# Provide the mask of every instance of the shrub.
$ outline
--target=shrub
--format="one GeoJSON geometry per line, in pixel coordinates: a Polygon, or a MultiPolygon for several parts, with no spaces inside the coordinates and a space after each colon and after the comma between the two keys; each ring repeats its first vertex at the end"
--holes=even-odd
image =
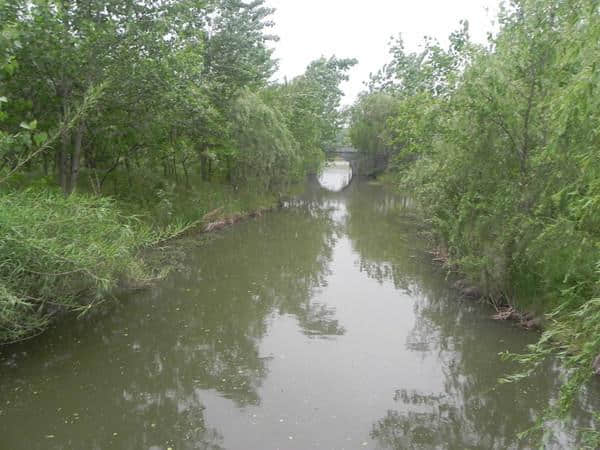
{"type": "Polygon", "coordinates": [[[133,219],[124,217],[111,199],[75,194],[68,197],[56,192],[26,191],[5,193],[0,196],[0,309],[0,342],[17,341],[28,337],[44,329],[53,315],[66,311],[86,311],[95,303],[106,297],[121,281],[146,279],[146,270],[137,252],[143,244],[150,241],[150,232],[133,219]]]}

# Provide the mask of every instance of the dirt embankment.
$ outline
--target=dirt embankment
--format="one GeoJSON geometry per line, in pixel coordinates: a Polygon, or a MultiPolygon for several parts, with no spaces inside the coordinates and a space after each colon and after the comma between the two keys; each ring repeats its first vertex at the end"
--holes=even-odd
{"type": "MultiPolygon", "coordinates": [[[[520,311],[505,298],[492,298],[488,295],[476,284],[465,278],[461,278],[459,269],[452,265],[446,252],[440,249],[429,252],[432,256],[433,261],[443,266],[453,273],[458,279],[454,282],[453,286],[463,297],[475,300],[482,300],[487,302],[495,309],[496,313],[492,315],[493,320],[510,321],[518,322],[521,327],[530,330],[542,330],[543,326],[543,319],[531,312],[527,311],[520,311]]],[[[599,372],[600,370],[600,358],[599,360],[599,372]]]]}

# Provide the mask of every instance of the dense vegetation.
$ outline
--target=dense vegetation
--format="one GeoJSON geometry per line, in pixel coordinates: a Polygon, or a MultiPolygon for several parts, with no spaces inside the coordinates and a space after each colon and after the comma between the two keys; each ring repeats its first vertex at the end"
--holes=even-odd
{"type": "Polygon", "coordinates": [[[324,158],[323,150],[335,137],[340,124],[338,109],[341,96],[339,85],[355,61],[334,58],[314,60],[303,75],[281,85],[270,81],[278,65],[272,56],[271,11],[262,0],[164,0],[156,1],[0,0],[0,259],[0,342],[21,340],[43,329],[55,312],[83,309],[111,292],[123,279],[142,280],[149,276],[139,250],[203,220],[206,214],[215,210],[209,217],[242,212],[274,203],[278,195],[310,171],[316,171],[324,158]]]}
{"type": "Polygon", "coordinates": [[[448,49],[428,39],[419,53],[406,52],[399,37],[391,45],[391,61],[371,79],[368,91],[360,97],[353,110],[351,133],[354,144],[364,152],[383,153],[392,161],[388,180],[415,193],[442,252],[497,305],[508,304],[546,315],[545,333],[530,354],[518,358],[532,370],[548,354],[557,353],[568,370],[560,402],[550,410],[548,418],[567,415],[572,401],[593,372],[591,363],[600,351],[600,102],[600,3],[596,0],[515,0],[502,9],[499,18],[500,30],[486,48],[469,42],[467,24],[450,36],[448,49]]]}
{"type": "MultiPolygon", "coordinates": [[[[270,81],[278,63],[272,56],[271,11],[262,0],[51,0],[0,0],[0,343],[24,339],[44,329],[55,314],[65,311],[85,311],[125,281],[139,282],[152,277],[139,251],[215,215],[244,212],[273,203],[291,184],[320,167],[324,149],[341,137],[340,85],[355,60],[322,58],[310,64],[303,75],[283,84],[270,81]]],[[[548,354],[557,354],[568,370],[560,401],[545,418],[566,417],[573,400],[592,374],[592,362],[600,352],[600,51],[600,0],[514,0],[499,13],[500,30],[486,47],[470,42],[467,24],[450,36],[448,49],[428,38],[419,52],[407,53],[400,36],[391,43],[391,61],[376,74],[351,111],[350,139],[362,152],[390,159],[389,181],[415,194],[442,254],[498,306],[508,305],[546,315],[545,332],[529,354],[517,358],[533,371],[548,354]]]]}

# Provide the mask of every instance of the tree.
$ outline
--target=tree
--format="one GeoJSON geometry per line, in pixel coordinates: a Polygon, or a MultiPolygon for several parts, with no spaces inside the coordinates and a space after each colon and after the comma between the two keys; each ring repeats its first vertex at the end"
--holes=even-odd
{"type": "Polygon", "coordinates": [[[232,178],[235,185],[239,185],[243,183],[261,186],[265,189],[275,189],[283,184],[290,175],[299,175],[297,148],[297,143],[288,129],[281,114],[276,110],[265,104],[256,94],[246,91],[237,100],[232,109],[233,134],[235,143],[238,149],[232,178]]]}
{"type": "Polygon", "coordinates": [[[394,96],[384,92],[379,92],[371,94],[362,94],[352,110],[350,130],[350,136],[353,146],[359,150],[368,154],[374,155],[390,152],[393,144],[391,135],[389,134],[390,127],[387,121],[396,116],[399,102],[394,96]]]}
{"type": "Polygon", "coordinates": [[[316,106],[314,113],[320,118],[319,123],[321,134],[321,140],[326,148],[335,142],[336,137],[343,123],[343,115],[340,109],[341,100],[343,96],[341,88],[341,83],[349,79],[347,72],[357,63],[357,59],[339,59],[334,56],[327,59],[323,57],[312,62],[308,66],[304,75],[305,82],[309,84],[313,93],[319,100],[313,104],[316,106]]]}
{"type": "MultiPolygon", "coordinates": [[[[548,326],[540,342],[518,360],[526,364],[523,372],[507,379],[514,381],[523,377],[556,349],[569,372],[558,403],[548,410],[546,420],[566,417],[578,391],[592,375],[592,363],[600,352],[597,299],[599,295],[598,260],[600,201],[598,178],[598,72],[599,9],[597,0],[515,0],[502,10],[499,20],[502,27],[487,49],[469,44],[465,27],[451,36],[448,51],[428,39],[422,52],[406,54],[401,39],[392,44],[391,61],[373,78],[369,92],[364,94],[355,107],[354,136],[387,135],[393,141],[396,164],[392,165],[393,176],[402,189],[412,189],[436,237],[436,243],[453,264],[497,305],[509,305],[548,314],[548,326]],[[380,132],[365,112],[367,105],[376,105],[382,94],[392,95],[398,104],[380,132]]],[[[589,433],[595,440],[591,447],[597,447],[598,434],[589,433]]],[[[537,432],[546,424],[540,421],[537,432]]],[[[367,148],[371,138],[361,145],[367,148]]]]}

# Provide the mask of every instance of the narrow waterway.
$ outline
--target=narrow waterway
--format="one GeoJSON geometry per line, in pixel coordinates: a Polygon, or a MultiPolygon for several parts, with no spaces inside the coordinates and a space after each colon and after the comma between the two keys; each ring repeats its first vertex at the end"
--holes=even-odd
{"type": "MultiPolygon", "coordinates": [[[[497,378],[512,369],[497,356],[500,351],[520,352],[538,337],[511,324],[494,321],[487,306],[460,297],[442,271],[431,263],[412,217],[411,202],[359,178],[343,189],[352,177],[338,165],[320,180],[309,183],[303,197],[287,208],[219,232],[201,245],[187,240],[185,267],[148,291],[140,292],[105,307],[102,313],[65,323],[27,344],[0,349],[0,449],[275,449],[528,448],[532,442],[517,440],[516,434],[532,425],[558,388],[557,371],[550,363],[533,378],[518,385],[498,385],[497,378]]],[[[549,448],[574,448],[573,433],[558,426],[549,448]]],[[[572,423],[586,426],[586,414],[577,412],[572,423]]]]}

